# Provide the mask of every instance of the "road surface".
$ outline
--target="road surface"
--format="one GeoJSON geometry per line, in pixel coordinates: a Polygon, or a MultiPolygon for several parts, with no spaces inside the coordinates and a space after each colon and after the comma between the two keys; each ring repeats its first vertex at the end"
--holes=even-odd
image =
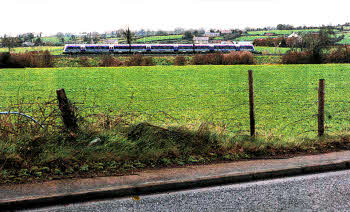
{"type": "Polygon", "coordinates": [[[179,191],[175,192],[132,197],[74,204],[65,205],[38,209],[33,211],[149,211],[153,212],[158,211],[350,211],[350,170],[333,172],[311,175],[261,181],[246,183],[213,187],[191,190],[179,191]]]}

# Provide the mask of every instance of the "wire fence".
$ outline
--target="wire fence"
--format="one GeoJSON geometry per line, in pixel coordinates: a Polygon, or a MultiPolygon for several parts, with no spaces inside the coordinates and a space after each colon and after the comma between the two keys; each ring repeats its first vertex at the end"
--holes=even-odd
{"type": "MultiPolygon", "coordinates": [[[[122,116],[134,122],[146,121],[156,125],[168,126],[177,125],[188,125],[197,127],[204,122],[223,128],[229,133],[236,133],[249,135],[250,130],[251,118],[249,111],[249,90],[247,82],[246,88],[239,88],[229,85],[224,89],[216,90],[212,88],[198,92],[195,87],[192,93],[178,94],[174,91],[163,94],[161,89],[153,95],[148,93],[138,93],[130,92],[123,95],[119,93],[104,95],[105,90],[98,88],[91,88],[80,90],[69,89],[66,94],[78,110],[79,116],[93,122],[93,117],[102,114],[114,116],[122,116]]],[[[255,128],[258,135],[288,136],[317,136],[318,126],[318,89],[317,82],[310,82],[310,85],[304,87],[298,86],[279,89],[267,82],[257,80],[254,85],[255,128]]],[[[26,114],[44,125],[49,116],[54,116],[59,123],[60,115],[56,96],[42,97],[36,97],[34,92],[45,91],[45,89],[30,89],[31,95],[24,96],[0,94],[0,98],[4,100],[0,107],[1,112],[11,111],[26,114]]],[[[326,80],[325,97],[325,122],[324,127],[327,134],[337,133],[350,129],[350,100],[344,99],[350,92],[350,87],[344,86],[327,85],[326,80]]]]}

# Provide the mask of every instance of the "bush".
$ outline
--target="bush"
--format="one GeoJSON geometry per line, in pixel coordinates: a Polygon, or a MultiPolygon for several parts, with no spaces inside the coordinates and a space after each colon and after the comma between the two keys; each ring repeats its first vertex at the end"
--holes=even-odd
{"type": "Polygon", "coordinates": [[[53,57],[48,50],[46,50],[40,54],[40,67],[53,67],[53,57]]]}
{"type": "Polygon", "coordinates": [[[224,60],[224,57],[222,53],[211,53],[213,54],[209,54],[195,55],[192,59],[192,64],[195,65],[222,65],[224,60]]]}
{"type": "Polygon", "coordinates": [[[135,54],[137,55],[130,56],[126,62],[124,63],[128,66],[150,66],[154,65],[153,60],[153,58],[151,57],[144,57],[140,54],[135,54]]]}
{"type": "Polygon", "coordinates": [[[114,56],[108,55],[106,55],[102,57],[100,62],[99,64],[100,66],[109,67],[121,66],[122,64],[122,63],[119,59],[112,57],[114,56]]]}
{"type": "Polygon", "coordinates": [[[330,54],[326,56],[326,61],[332,63],[350,63],[350,46],[341,46],[334,50],[329,53],[330,54]]]}
{"type": "Polygon", "coordinates": [[[38,67],[53,67],[53,58],[49,51],[45,50],[47,51],[35,51],[23,53],[19,53],[10,55],[10,58],[8,54],[4,57],[7,58],[8,62],[9,65],[10,63],[12,68],[25,67],[37,68],[38,67]]]}
{"type": "Polygon", "coordinates": [[[14,57],[8,52],[3,52],[5,53],[0,53],[0,68],[22,68],[24,67],[23,64],[18,61],[16,61],[14,57]]]}
{"type": "Polygon", "coordinates": [[[82,56],[84,57],[80,57],[79,60],[79,64],[83,67],[90,67],[90,65],[88,57],[82,56]]]}
{"type": "Polygon", "coordinates": [[[231,53],[224,55],[224,64],[227,65],[245,64],[255,64],[255,62],[253,54],[250,52],[231,52],[231,53]]]}
{"type": "Polygon", "coordinates": [[[181,66],[185,65],[186,64],[186,60],[184,56],[176,56],[174,61],[174,65],[181,66]]]}
{"type": "Polygon", "coordinates": [[[192,64],[197,65],[225,65],[246,64],[255,64],[254,55],[250,52],[232,52],[228,54],[217,53],[202,55],[195,55],[192,59],[192,64]]]}
{"type": "Polygon", "coordinates": [[[144,57],[141,64],[143,66],[153,66],[154,65],[152,57],[144,57]]]}
{"type": "Polygon", "coordinates": [[[282,63],[285,64],[311,64],[313,60],[312,53],[313,52],[308,51],[298,52],[294,51],[290,51],[286,53],[288,54],[283,55],[282,58],[282,63]]]}

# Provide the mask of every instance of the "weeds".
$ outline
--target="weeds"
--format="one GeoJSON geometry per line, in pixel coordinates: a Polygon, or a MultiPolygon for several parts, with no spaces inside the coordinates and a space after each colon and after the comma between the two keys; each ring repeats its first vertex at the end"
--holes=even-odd
{"type": "MultiPolygon", "coordinates": [[[[75,134],[64,130],[56,105],[51,101],[32,105],[31,114],[43,124],[43,128],[32,122],[20,116],[6,115],[0,116],[0,131],[1,135],[0,142],[0,183],[19,183],[34,180],[38,181],[70,177],[87,177],[125,174],[131,171],[151,167],[180,166],[187,164],[207,163],[218,161],[231,161],[251,158],[282,157],[299,153],[305,153],[326,152],[331,150],[348,149],[350,142],[350,136],[329,136],[321,140],[285,140],[272,136],[259,136],[253,139],[247,135],[232,136],[226,129],[225,124],[202,122],[197,127],[185,126],[162,127],[153,125],[147,122],[132,121],[121,113],[113,115],[109,115],[101,113],[88,118],[80,119],[79,126],[81,130],[75,134]]],[[[8,110],[19,110],[25,114],[28,109],[19,104],[16,109],[12,107],[8,110]]]]}

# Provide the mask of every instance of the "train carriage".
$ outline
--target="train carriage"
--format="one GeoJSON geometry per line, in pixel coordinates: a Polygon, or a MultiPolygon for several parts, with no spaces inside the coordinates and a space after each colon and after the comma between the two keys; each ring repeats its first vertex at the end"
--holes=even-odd
{"type": "Polygon", "coordinates": [[[206,53],[213,52],[213,46],[209,45],[199,44],[195,45],[194,46],[194,52],[199,53],[206,53]]]}
{"type": "Polygon", "coordinates": [[[202,53],[219,52],[244,51],[249,51],[253,52],[255,50],[253,45],[250,43],[240,43],[236,44],[175,44],[133,44],[130,46],[127,44],[117,44],[113,45],[105,44],[66,44],[64,50],[63,54],[90,54],[113,53],[117,54],[126,53],[133,53],[131,54],[140,53],[144,54],[151,53],[158,54],[173,53],[202,53]]]}
{"type": "Polygon", "coordinates": [[[214,52],[224,52],[239,51],[238,45],[234,44],[215,44],[213,48],[214,50],[214,52]]]}
{"type": "Polygon", "coordinates": [[[192,53],[193,51],[193,44],[177,44],[179,45],[175,45],[175,47],[174,51],[180,53],[192,53]]]}
{"type": "Polygon", "coordinates": [[[82,47],[81,45],[71,44],[67,44],[66,46],[65,44],[64,51],[63,53],[68,54],[77,54],[82,53],[82,47]]]}
{"type": "Polygon", "coordinates": [[[171,44],[152,44],[154,45],[150,45],[150,52],[153,53],[174,53],[175,51],[175,46],[171,44]]]}
{"type": "Polygon", "coordinates": [[[110,51],[110,46],[108,45],[103,44],[99,45],[95,44],[91,44],[89,45],[85,45],[85,52],[88,54],[94,54],[109,53],[110,51]]]}

